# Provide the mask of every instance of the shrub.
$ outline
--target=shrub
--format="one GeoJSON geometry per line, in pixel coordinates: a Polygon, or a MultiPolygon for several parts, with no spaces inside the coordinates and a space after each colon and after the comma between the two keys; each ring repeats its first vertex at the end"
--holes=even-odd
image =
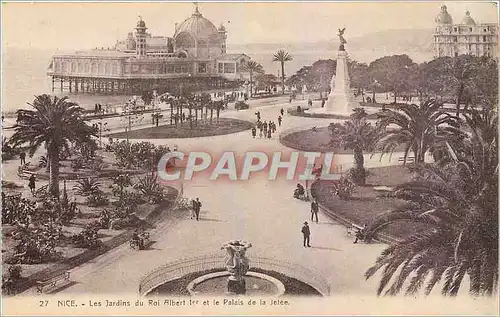
{"type": "Polygon", "coordinates": [[[339,197],[340,199],[347,200],[351,198],[356,188],[356,185],[347,177],[342,176],[340,180],[334,184],[333,189],[333,193],[339,197]]]}
{"type": "Polygon", "coordinates": [[[163,190],[158,182],[157,174],[153,172],[143,177],[139,177],[139,180],[135,187],[142,194],[147,197],[150,201],[154,203],[158,203],[162,201],[164,197],[163,190]]]}
{"type": "Polygon", "coordinates": [[[30,264],[41,263],[54,260],[57,253],[55,249],[62,235],[61,227],[56,225],[52,221],[42,226],[31,228],[21,228],[13,234],[14,239],[19,240],[18,244],[15,247],[15,255],[11,258],[5,262],[12,263],[30,264]]]}
{"type": "Polygon", "coordinates": [[[167,146],[156,146],[150,142],[128,143],[125,141],[120,142],[115,142],[110,146],[110,150],[115,154],[116,165],[120,167],[132,168],[132,167],[149,170],[155,167],[161,156],[167,152],[167,146]]]}
{"type": "Polygon", "coordinates": [[[83,168],[85,164],[85,160],[84,158],[79,156],[80,157],[75,158],[71,163],[71,166],[73,170],[78,170],[83,168]]]}
{"type": "Polygon", "coordinates": [[[98,190],[86,197],[85,202],[88,206],[95,207],[104,206],[109,204],[109,200],[106,194],[101,190],[98,190]]]}
{"type": "Polygon", "coordinates": [[[83,196],[88,196],[100,191],[100,187],[101,185],[97,179],[88,177],[90,178],[84,178],[77,180],[77,182],[73,188],[74,190],[75,188],[75,193],[80,195],[83,196]]]}
{"type": "Polygon", "coordinates": [[[89,224],[78,234],[72,235],[72,242],[74,246],[80,248],[97,249],[102,245],[102,241],[98,237],[98,232],[100,228],[100,222],[94,222],[89,224]]]}
{"type": "Polygon", "coordinates": [[[6,275],[2,276],[2,293],[6,295],[14,294],[17,293],[17,285],[19,281],[21,278],[22,267],[19,265],[11,265],[8,269],[6,275]]]}
{"type": "Polygon", "coordinates": [[[123,196],[120,197],[117,201],[113,203],[116,208],[114,212],[115,216],[119,218],[123,218],[128,216],[136,211],[137,206],[145,202],[144,198],[140,194],[130,191],[126,191],[123,196]]]}

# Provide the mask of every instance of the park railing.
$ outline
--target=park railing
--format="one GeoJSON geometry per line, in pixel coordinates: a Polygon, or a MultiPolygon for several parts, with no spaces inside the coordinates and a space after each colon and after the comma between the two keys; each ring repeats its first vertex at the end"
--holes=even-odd
{"type": "MultiPolygon", "coordinates": [[[[177,261],[166,264],[153,270],[141,279],[139,285],[139,295],[144,296],[159,286],[166,283],[183,277],[190,274],[212,270],[226,270],[226,256],[222,253],[210,254],[196,257],[181,259],[177,261]]],[[[281,260],[258,256],[250,256],[250,271],[253,269],[259,269],[267,271],[273,271],[298,280],[311,286],[324,296],[330,295],[330,287],[323,277],[317,275],[309,269],[297,264],[281,260]]]]}

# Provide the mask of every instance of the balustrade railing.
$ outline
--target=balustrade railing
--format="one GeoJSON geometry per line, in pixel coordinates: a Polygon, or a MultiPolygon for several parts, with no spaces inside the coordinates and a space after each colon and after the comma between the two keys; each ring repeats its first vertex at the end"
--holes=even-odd
{"type": "MultiPolygon", "coordinates": [[[[184,259],[169,263],[155,269],[142,278],[139,285],[139,294],[143,296],[147,294],[157,287],[163,284],[180,278],[189,274],[211,270],[225,270],[225,265],[226,257],[222,254],[209,254],[207,255],[184,259]]],[[[296,279],[309,285],[325,296],[330,295],[330,287],[323,277],[317,275],[310,270],[297,264],[282,260],[256,256],[250,256],[250,270],[255,269],[260,269],[268,271],[273,271],[296,279]]]]}

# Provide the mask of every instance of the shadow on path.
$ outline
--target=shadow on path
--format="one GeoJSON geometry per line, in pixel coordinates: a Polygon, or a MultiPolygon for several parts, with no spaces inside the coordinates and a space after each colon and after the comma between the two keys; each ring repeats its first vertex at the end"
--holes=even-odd
{"type": "Polygon", "coordinates": [[[340,251],[342,252],[344,251],[339,249],[328,247],[312,246],[310,247],[313,249],[328,250],[336,251],[340,251]]]}

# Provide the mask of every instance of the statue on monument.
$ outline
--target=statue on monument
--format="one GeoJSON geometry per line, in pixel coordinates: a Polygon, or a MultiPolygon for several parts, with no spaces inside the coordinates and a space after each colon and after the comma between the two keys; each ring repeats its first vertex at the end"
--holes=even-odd
{"type": "Polygon", "coordinates": [[[340,40],[339,51],[345,51],[344,43],[345,45],[347,42],[343,36],[344,33],[346,28],[342,28],[344,29],[338,29],[339,33],[338,35],[340,40]]]}

